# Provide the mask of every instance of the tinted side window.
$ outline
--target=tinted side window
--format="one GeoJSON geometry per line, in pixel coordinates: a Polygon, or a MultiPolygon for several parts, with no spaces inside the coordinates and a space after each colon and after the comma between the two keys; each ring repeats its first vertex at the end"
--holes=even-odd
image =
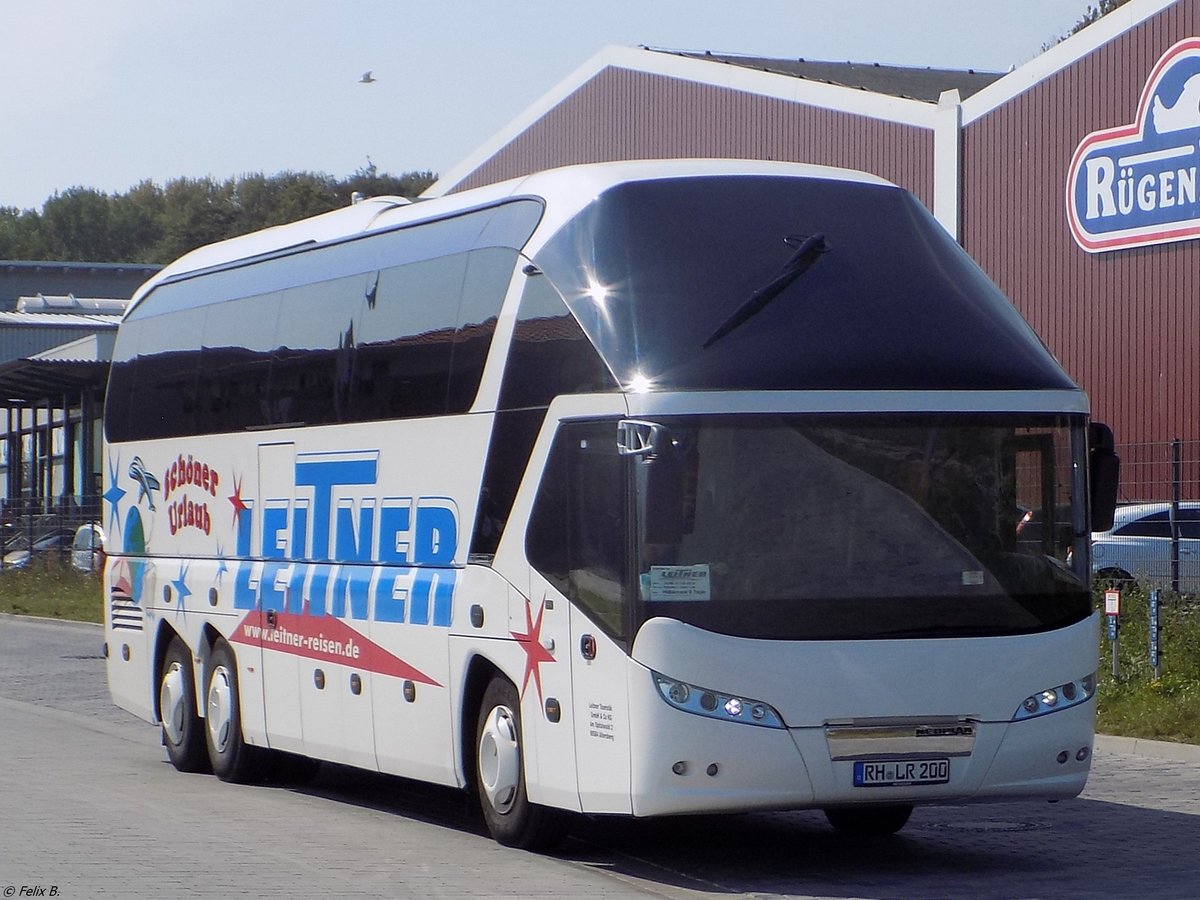
{"type": "Polygon", "coordinates": [[[384,270],[366,291],[364,309],[353,336],[354,354],[351,417],[354,421],[463,413],[474,403],[501,306],[518,257],[516,251],[505,248],[489,248],[384,270]]]}
{"type": "Polygon", "coordinates": [[[188,432],[195,427],[197,378],[200,365],[200,339],[204,318],[204,310],[188,310],[169,320],[155,318],[136,323],[127,335],[123,334],[110,377],[116,388],[110,388],[109,421],[125,430],[150,438],[166,437],[188,432]]]}
{"type": "Polygon", "coordinates": [[[479,245],[485,240],[521,245],[536,224],[541,206],[522,201],[437,222],[265,260],[160,285],[123,322],[111,377],[107,435],[117,441],[295,425],[311,425],[462,413],[474,403],[502,303],[518,259],[517,248],[479,245]],[[451,251],[429,259],[440,248],[451,251]]]}
{"type": "Polygon", "coordinates": [[[472,252],[468,262],[457,315],[448,390],[448,411],[465,412],[473,403],[478,390],[502,303],[519,262],[517,251],[506,248],[489,248],[472,252]]]}
{"type": "Polygon", "coordinates": [[[527,467],[533,447],[545,417],[545,410],[541,408],[503,410],[496,413],[483,475],[478,508],[470,554],[477,558],[494,556],[510,514],[516,494],[527,467]]]}
{"type": "Polygon", "coordinates": [[[628,638],[630,608],[625,595],[629,579],[627,470],[617,452],[615,421],[565,423],[557,434],[535,504],[526,541],[527,555],[532,565],[563,594],[586,611],[609,634],[620,641],[628,638]]]}
{"type": "MultiPolygon", "coordinates": [[[[1114,535],[1127,536],[1171,538],[1170,510],[1164,510],[1140,518],[1114,531],[1114,535]]],[[[1179,510],[1176,521],[1180,537],[1190,539],[1200,538],[1200,510],[1183,508],[1179,510]]]]}
{"type": "Polygon", "coordinates": [[[549,279],[541,274],[529,278],[523,294],[500,393],[499,408],[508,409],[545,406],[557,395],[617,390],[617,384],[596,350],[549,279]]]}
{"type": "Polygon", "coordinates": [[[115,343],[104,405],[104,422],[111,439],[121,439],[135,432],[130,417],[137,382],[135,370],[137,362],[137,350],[140,339],[141,323],[135,321],[122,324],[115,343]]]}
{"type": "Polygon", "coordinates": [[[267,423],[272,425],[333,423],[346,420],[349,402],[354,318],[362,304],[366,276],[360,275],[288,289],[280,298],[279,317],[272,349],[267,423]]]}
{"type": "MultiPolygon", "coordinates": [[[[207,307],[202,336],[197,417],[194,431],[201,433],[231,431],[264,425],[271,421],[269,393],[271,360],[281,296],[278,292],[255,297],[243,298],[207,307]]],[[[146,319],[147,323],[159,320],[169,325],[179,314],[146,319]]],[[[194,433],[189,429],[176,434],[194,433]]]]}
{"type": "Polygon", "coordinates": [[[1141,517],[1114,531],[1114,535],[1125,536],[1154,537],[1171,537],[1171,530],[1168,511],[1163,511],[1141,517]]]}
{"type": "Polygon", "coordinates": [[[1186,539],[1195,539],[1200,538],[1200,522],[1194,521],[1184,520],[1179,522],[1179,533],[1181,538],[1186,539]]]}
{"type": "Polygon", "coordinates": [[[355,348],[351,418],[356,421],[386,418],[439,415],[445,412],[453,341],[456,327],[458,301],[464,285],[467,254],[460,254],[379,271],[376,284],[367,290],[365,307],[351,342],[355,348]]]}
{"type": "Polygon", "coordinates": [[[1180,509],[1177,521],[1179,532],[1181,538],[1192,539],[1200,538],[1200,509],[1180,509]]]}
{"type": "MultiPolygon", "coordinates": [[[[549,403],[560,394],[617,390],[617,386],[600,357],[549,280],[540,274],[527,277],[508,355],[484,474],[471,554],[484,557],[495,553],[549,403]]],[[[485,347],[481,347],[471,355],[481,373],[485,347]]],[[[456,345],[456,354],[465,351],[470,338],[456,345]]],[[[464,322],[480,316],[463,315],[464,322]]],[[[465,299],[475,292],[464,292],[465,299]]]]}

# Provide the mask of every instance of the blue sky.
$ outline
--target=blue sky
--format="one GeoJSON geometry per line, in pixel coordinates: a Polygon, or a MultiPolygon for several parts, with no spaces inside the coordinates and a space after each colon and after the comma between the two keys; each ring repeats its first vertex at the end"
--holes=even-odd
{"type": "Polygon", "coordinates": [[[1075,23],[1089,6],[1087,0],[679,0],[344,0],[103,0],[40,0],[36,3],[5,3],[0,64],[0,206],[38,208],[52,193],[79,185],[117,193],[146,178],[161,182],[180,176],[224,178],[248,172],[317,171],[343,177],[372,161],[383,171],[448,170],[605,45],[649,46],[758,55],[1004,71],[1029,61],[1075,23]],[[375,83],[358,83],[365,70],[374,71],[375,83]]]}

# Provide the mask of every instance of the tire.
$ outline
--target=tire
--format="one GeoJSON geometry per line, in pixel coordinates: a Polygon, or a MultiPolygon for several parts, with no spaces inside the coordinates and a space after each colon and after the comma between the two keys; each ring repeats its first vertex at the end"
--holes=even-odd
{"type": "Polygon", "coordinates": [[[912,804],[901,804],[886,806],[867,806],[851,808],[833,808],[824,810],[825,816],[834,829],[840,833],[857,836],[884,836],[894,834],[902,829],[910,818],[913,808],[912,804]]]}
{"type": "Polygon", "coordinates": [[[530,803],[527,797],[523,761],[519,698],[513,685],[505,679],[497,677],[487,687],[480,705],[476,731],[475,779],[479,800],[488,829],[494,839],[502,845],[538,852],[551,851],[565,838],[569,823],[567,813],[530,803]]]}
{"type": "Polygon", "coordinates": [[[226,642],[219,640],[214,647],[207,668],[205,683],[205,737],[207,752],[214,774],[224,782],[247,783],[258,781],[265,775],[269,760],[268,751],[245,743],[242,736],[236,660],[232,650],[226,642]]]}
{"type": "Polygon", "coordinates": [[[159,674],[159,713],[162,731],[162,741],[171,762],[178,771],[193,773],[210,772],[210,764],[205,744],[204,722],[198,717],[191,655],[183,641],[177,635],[169,641],[159,674]]]}

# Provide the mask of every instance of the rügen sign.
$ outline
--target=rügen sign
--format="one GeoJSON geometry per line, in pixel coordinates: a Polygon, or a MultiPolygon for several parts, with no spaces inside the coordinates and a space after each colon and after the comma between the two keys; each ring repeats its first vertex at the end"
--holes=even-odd
{"type": "Polygon", "coordinates": [[[1146,82],[1132,124],[1090,133],[1083,139],[1074,153],[1067,182],[1066,201],[1072,234],[1081,248],[1093,253],[1200,238],[1200,199],[1197,174],[1200,158],[1200,37],[1178,42],[1159,59],[1146,82]]]}

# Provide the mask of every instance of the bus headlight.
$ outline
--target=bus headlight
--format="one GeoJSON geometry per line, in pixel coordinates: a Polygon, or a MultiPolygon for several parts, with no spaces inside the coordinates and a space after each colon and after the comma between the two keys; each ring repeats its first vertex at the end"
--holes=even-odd
{"type": "Polygon", "coordinates": [[[1096,677],[1094,672],[1077,680],[1036,692],[1025,699],[1017,709],[1011,720],[1018,721],[1036,717],[1072,707],[1086,702],[1094,695],[1096,686],[1096,677]]]}
{"type": "Polygon", "coordinates": [[[769,704],[743,696],[737,696],[693,685],[653,672],[652,676],[660,697],[672,707],[690,713],[720,720],[781,729],[785,727],[780,716],[769,704]]]}

